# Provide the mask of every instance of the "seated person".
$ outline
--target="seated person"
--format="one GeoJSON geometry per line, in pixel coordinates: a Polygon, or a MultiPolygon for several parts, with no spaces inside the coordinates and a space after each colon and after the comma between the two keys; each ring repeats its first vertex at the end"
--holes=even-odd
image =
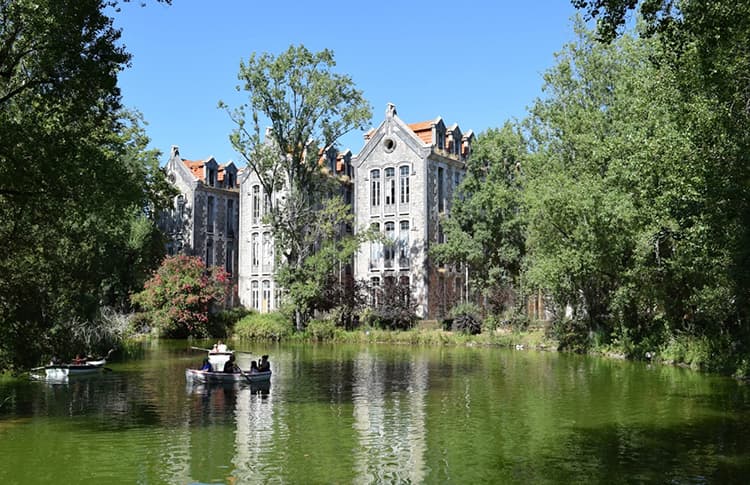
{"type": "Polygon", "coordinates": [[[227,352],[228,350],[227,346],[220,340],[219,340],[217,344],[217,348],[218,352],[227,352]]]}
{"type": "Polygon", "coordinates": [[[257,364],[255,361],[251,361],[251,367],[249,373],[251,374],[255,374],[259,372],[259,369],[257,364]]]}
{"type": "Polygon", "coordinates": [[[234,363],[235,359],[234,355],[231,355],[225,364],[223,370],[223,372],[228,373],[234,373],[238,372],[238,371],[234,363]]]}
{"type": "Polygon", "coordinates": [[[258,364],[258,370],[261,372],[265,372],[270,371],[270,363],[268,360],[268,355],[263,355],[260,360],[258,364]]]}
{"type": "Polygon", "coordinates": [[[199,370],[204,371],[209,371],[209,372],[213,370],[210,363],[208,358],[203,359],[203,363],[199,370]]]}

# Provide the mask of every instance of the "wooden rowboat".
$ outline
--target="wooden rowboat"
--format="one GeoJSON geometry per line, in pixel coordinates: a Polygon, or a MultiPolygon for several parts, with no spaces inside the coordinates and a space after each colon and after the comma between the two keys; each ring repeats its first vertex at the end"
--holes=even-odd
{"type": "Polygon", "coordinates": [[[44,366],[45,374],[48,379],[63,379],[71,376],[91,374],[101,372],[106,364],[108,358],[114,350],[114,348],[107,353],[107,356],[93,360],[87,360],[80,363],[66,363],[52,364],[44,366]]]}
{"type": "Polygon", "coordinates": [[[212,383],[222,383],[241,382],[252,383],[269,381],[272,375],[271,371],[253,373],[245,372],[238,372],[232,373],[205,371],[194,369],[186,369],[185,374],[188,381],[212,383]]]}

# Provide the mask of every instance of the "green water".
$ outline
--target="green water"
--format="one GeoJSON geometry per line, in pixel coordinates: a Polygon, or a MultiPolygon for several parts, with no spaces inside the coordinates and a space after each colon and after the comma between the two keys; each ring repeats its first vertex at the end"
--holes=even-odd
{"type": "MultiPolygon", "coordinates": [[[[56,383],[0,380],[0,384],[0,479],[1,484],[314,483],[744,483],[750,476],[750,391],[744,383],[674,368],[549,353],[481,348],[421,348],[385,346],[245,346],[245,350],[270,354],[274,375],[269,386],[190,386],[185,382],[184,367],[200,365],[202,353],[188,350],[189,343],[161,341],[120,352],[108,373],[56,383]]],[[[250,355],[240,355],[239,366],[249,367],[250,355]]]]}

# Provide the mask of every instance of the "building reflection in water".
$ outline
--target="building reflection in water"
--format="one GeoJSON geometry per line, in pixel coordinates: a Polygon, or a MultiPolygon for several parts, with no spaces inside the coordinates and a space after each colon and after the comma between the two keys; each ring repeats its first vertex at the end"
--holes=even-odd
{"type": "Polygon", "coordinates": [[[425,451],[425,401],[427,389],[428,365],[424,358],[416,357],[389,367],[387,363],[377,359],[367,351],[363,351],[356,357],[354,371],[355,379],[353,393],[354,423],[360,444],[356,464],[356,483],[390,483],[401,482],[422,483],[425,477],[424,455],[425,451]]]}

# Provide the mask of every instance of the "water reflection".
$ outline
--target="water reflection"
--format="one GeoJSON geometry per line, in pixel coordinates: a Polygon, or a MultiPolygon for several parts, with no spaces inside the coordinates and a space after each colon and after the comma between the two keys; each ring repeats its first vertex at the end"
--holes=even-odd
{"type": "Polygon", "coordinates": [[[259,385],[240,383],[196,384],[185,380],[184,369],[200,362],[182,343],[150,347],[124,362],[111,364],[115,372],[71,378],[66,382],[0,382],[0,483],[74,483],[82,477],[105,483],[332,483],[619,482],[623,481],[672,482],[710,481],[741,482],[750,470],[750,387],[733,381],[674,369],[562,355],[480,349],[418,349],[407,347],[293,346],[254,350],[273,355],[273,381],[259,385]]]}
{"type": "Polygon", "coordinates": [[[424,357],[416,357],[404,362],[382,362],[366,350],[356,355],[353,392],[354,425],[359,441],[359,448],[356,457],[356,483],[406,482],[421,483],[424,479],[425,425],[424,410],[428,376],[428,366],[424,357]]]}

